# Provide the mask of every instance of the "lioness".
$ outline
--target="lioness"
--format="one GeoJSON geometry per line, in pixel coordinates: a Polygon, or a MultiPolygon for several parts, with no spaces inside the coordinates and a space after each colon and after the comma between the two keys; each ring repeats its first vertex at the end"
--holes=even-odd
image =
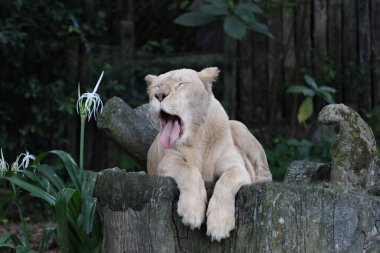
{"type": "Polygon", "coordinates": [[[193,229],[200,227],[205,218],[207,198],[204,182],[207,181],[211,182],[218,178],[207,209],[207,233],[212,239],[218,241],[229,236],[229,232],[235,227],[235,196],[241,186],[257,182],[270,181],[271,177],[265,153],[261,145],[243,124],[237,121],[229,121],[228,116],[219,102],[214,96],[212,90],[212,84],[217,78],[219,71],[217,67],[210,67],[199,72],[189,69],[174,70],[158,76],[150,75],[145,77],[148,87],[148,94],[150,98],[150,107],[160,126],[160,132],[149,149],[147,162],[148,174],[173,177],[177,183],[180,193],[177,212],[182,218],[182,222],[193,229]]]}

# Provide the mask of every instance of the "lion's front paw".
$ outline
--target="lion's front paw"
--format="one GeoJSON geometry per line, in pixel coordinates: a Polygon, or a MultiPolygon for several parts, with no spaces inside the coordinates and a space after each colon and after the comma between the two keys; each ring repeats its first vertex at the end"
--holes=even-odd
{"type": "Polygon", "coordinates": [[[231,230],[233,230],[235,226],[235,209],[234,202],[222,205],[216,198],[212,197],[209,203],[207,213],[207,235],[211,236],[211,239],[214,240],[220,241],[220,240],[228,237],[231,230]]]}
{"type": "Polygon", "coordinates": [[[186,225],[190,226],[192,230],[195,228],[199,228],[204,220],[205,216],[206,203],[207,199],[205,189],[203,193],[202,191],[199,195],[187,194],[180,194],[177,212],[182,218],[182,222],[186,225]]]}

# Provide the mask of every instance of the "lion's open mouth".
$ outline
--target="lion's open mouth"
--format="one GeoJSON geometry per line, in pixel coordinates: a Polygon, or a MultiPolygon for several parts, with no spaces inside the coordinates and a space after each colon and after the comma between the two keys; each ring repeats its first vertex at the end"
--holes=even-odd
{"type": "Polygon", "coordinates": [[[160,117],[162,129],[160,136],[160,142],[165,148],[169,148],[173,146],[176,141],[180,138],[183,133],[183,123],[180,117],[173,115],[167,113],[161,110],[160,115],[160,117]]]}

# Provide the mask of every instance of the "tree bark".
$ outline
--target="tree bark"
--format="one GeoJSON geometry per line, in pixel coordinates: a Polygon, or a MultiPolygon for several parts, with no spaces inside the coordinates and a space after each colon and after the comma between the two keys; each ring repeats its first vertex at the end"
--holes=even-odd
{"type": "Polygon", "coordinates": [[[113,97],[105,104],[104,109],[97,122],[98,128],[104,131],[108,137],[127,153],[138,160],[145,168],[146,164],[147,158],[147,153],[151,144],[158,133],[157,127],[151,117],[148,109],[149,105],[146,104],[137,108],[133,109],[121,99],[117,97],[113,97]]]}
{"type": "Polygon", "coordinates": [[[173,179],[162,177],[151,176],[135,173],[127,173],[119,169],[108,169],[99,174],[96,187],[96,193],[98,200],[98,210],[101,217],[103,230],[103,252],[220,252],[364,252],[378,252],[380,239],[379,231],[380,221],[380,198],[373,196],[330,189],[311,184],[307,185],[298,184],[270,183],[252,185],[243,187],[236,196],[236,227],[228,238],[219,243],[211,241],[206,235],[206,227],[204,223],[200,230],[193,230],[182,224],[181,220],[176,211],[179,192],[173,179]]]}

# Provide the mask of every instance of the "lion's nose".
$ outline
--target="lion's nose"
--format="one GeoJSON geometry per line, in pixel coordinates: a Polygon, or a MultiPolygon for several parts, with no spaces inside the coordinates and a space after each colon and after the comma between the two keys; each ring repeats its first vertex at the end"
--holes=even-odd
{"type": "Polygon", "coordinates": [[[155,94],[155,96],[159,101],[160,102],[161,102],[165,99],[166,95],[167,94],[162,93],[159,93],[155,94]]]}

